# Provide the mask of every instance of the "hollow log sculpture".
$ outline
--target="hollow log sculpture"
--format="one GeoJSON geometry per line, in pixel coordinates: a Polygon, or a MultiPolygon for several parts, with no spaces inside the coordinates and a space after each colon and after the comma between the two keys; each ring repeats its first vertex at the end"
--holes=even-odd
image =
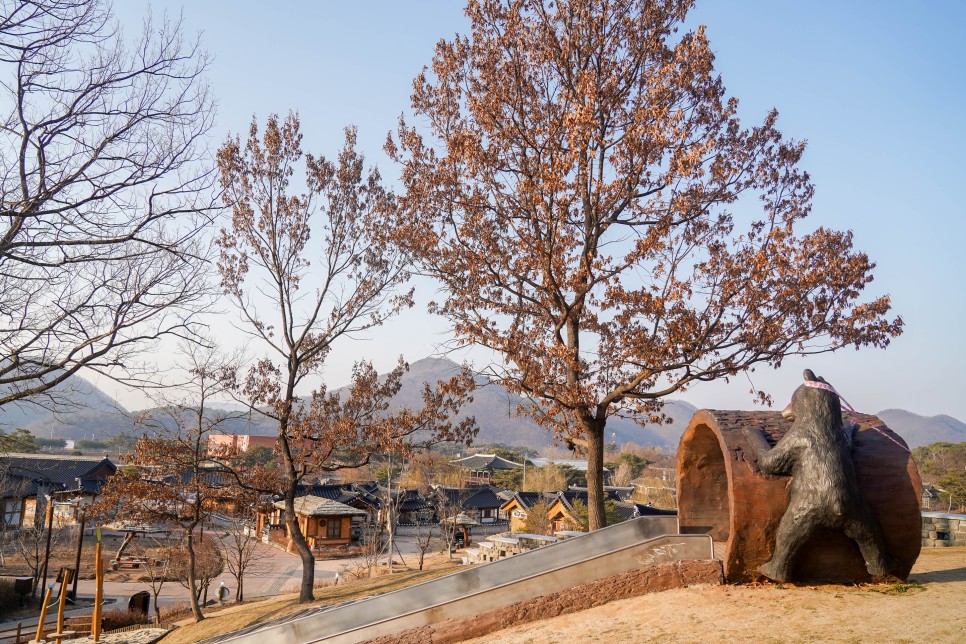
{"type": "Polygon", "coordinates": [[[793,424],[772,449],[761,429],[748,427],[744,430],[756,456],[756,462],[761,472],[767,475],[790,476],[789,503],[779,524],[772,558],[758,568],[763,575],[775,581],[789,581],[798,551],[820,528],[841,531],[858,545],[868,573],[873,576],[886,576],[894,563],[887,553],[881,526],[864,499],[858,483],[852,458],[853,424],[843,420],[839,397],[823,379],[817,378],[811,370],[804,370],[805,383],[794,392],[791,403],[781,415],[793,424]]]}
{"type": "MultiPolygon", "coordinates": [[[[710,534],[716,541],[716,553],[723,561],[726,577],[732,581],[749,581],[760,577],[759,568],[773,559],[781,524],[792,499],[793,478],[760,472],[756,464],[756,445],[761,449],[776,445],[794,426],[778,412],[758,412],[699,410],[682,436],[677,458],[678,513],[682,532],[710,534]]],[[[856,414],[849,420],[856,425],[852,433],[852,459],[856,484],[869,510],[881,528],[882,547],[893,560],[881,562],[896,578],[905,579],[918,556],[921,542],[920,479],[906,444],[875,416],[856,414]]],[[[868,582],[878,569],[874,563],[871,575],[858,545],[839,528],[817,524],[793,555],[784,576],[795,581],[868,582]]]]}

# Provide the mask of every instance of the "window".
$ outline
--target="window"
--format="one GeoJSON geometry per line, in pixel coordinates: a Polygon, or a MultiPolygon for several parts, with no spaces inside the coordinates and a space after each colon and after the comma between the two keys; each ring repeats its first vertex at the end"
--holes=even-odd
{"type": "Polygon", "coordinates": [[[341,518],[328,518],[327,533],[327,538],[332,539],[337,539],[341,538],[341,525],[342,523],[341,518]]]}

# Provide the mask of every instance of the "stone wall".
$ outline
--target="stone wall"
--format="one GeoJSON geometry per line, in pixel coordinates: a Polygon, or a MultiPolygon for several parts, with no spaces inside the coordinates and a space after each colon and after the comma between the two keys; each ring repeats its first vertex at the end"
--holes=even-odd
{"type": "Polygon", "coordinates": [[[966,546],[966,515],[937,512],[922,512],[922,547],[941,547],[966,546]]]}

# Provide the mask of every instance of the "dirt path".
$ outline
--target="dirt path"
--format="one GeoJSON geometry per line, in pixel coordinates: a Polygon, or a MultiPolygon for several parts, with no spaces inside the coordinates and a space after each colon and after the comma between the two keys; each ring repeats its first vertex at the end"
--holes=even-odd
{"type": "Polygon", "coordinates": [[[799,586],[754,585],[674,590],[611,603],[586,611],[507,629],[476,640],[474,644],[573,643],[580,642],[712,642],[756,641],[761,642],[966,642],[966,627],[962,624],[966,611],[966,548],[925,549],[913,569],[907,586],[799,586]]]}

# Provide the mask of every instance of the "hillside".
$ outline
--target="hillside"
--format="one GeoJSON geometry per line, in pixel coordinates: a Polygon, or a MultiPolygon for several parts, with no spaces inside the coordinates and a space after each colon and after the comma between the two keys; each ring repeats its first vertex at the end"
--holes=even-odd
{"type": "Polygon", "coordinates": [[[875,415],[904,438],[911,447],[915,447],[941,441],[955,443],[966,442],[966,424],[947,415],[942,415],[926,417],[901,409],[886,409],[875,415]]]}
{"type": "MultiPolygon", "coordinates": [[[[0,411],[0,429],[26,428],[38,436],[74,439],[93,436],[103,438],[134,429],[134,416],[100,390],[81,378],[72,378],[68,395],[77,404],[77,408],[56,415],[45,409],[27,405],[9,405],[0,411]]],[[[464,414],[475,416],[480,429],[476,444],[496,443],[540,449],[551,444],[550,434],[527,417],[516,415],[516,409],[526,401],[510,394],[504,389],[481,378],[472,403],[466,407],[464,414]]],[[[608,420],[606,441],[621,445],[628,442],[657,446],[670,451],[675,451],[681,435],[697,407],[687,402],[669,399],[663,408],[672,421],[670,425],[639,425],[631,419],[614,417],[608,420]]],[[[966,442],[966,424],[947,415],[925,417],[900,409],[888,409],[877,414],[889,427],[901,435],[913,447],[939,441],[966,442]]],[[[413,362],[403,381],[403,386],[394,403],[395,407],[421,405],[421,384],[451,377],[459,370],[456,364],[446,359],[426,358],[413,362]]],[[[266,419],[256,416],[249,418],[234,418],[224,423],[221,429],[228,433],[272,434],[275,428],[266,419]]],[[[226,410],[215,409],[214,414],[227,414],[226,410]]],[[[138,414],[151,411],[142,409],[138,414]]]]}
{"type": "MultiPolygon", "coordinates": [[[[475,443],[501,443],[509,445],[538,449],[549,445],[551,441],[549,433],[527,417],[516,415],[517,408],[527,402],[522,398],[509,394],[506,389],[480,378],[473,402],[464,409],[465,416],[474,416],[480,431],[475,443]]],[[[654,425],[643,428],[632,420],[614,417],[607,422],[607,440],[620,445],[630,441],[642,445],[656,445],[669,450],[676,450],[679,439],[696,408],[692,405],[682,401],[670,400],[665,405],[665,413],[673,420],[671,425],[654,425]]],[[[403,386],[395,401],[396,406],[408,405],[415,406],[421,403],[420,392],[424,382],[433,382],[454,376],[458,371],[459,366],[447,359],[426,358],[412,363],[409,372],[404,379],[403,386]]]]}
{"type": "Polygon", "coordinates": [[[27,429],[36,436],[74,439],[88,437],[95,433],[98,437],[113,435],[130,427],[131,422],[124,407],[93,384],[78,376],[72,376],[55,390],[58,400],[63,403],[56,413],[42,405],[21,401],[9,404],[0,409],[0,430],[7,431],[21,427],[27,429]]]}

